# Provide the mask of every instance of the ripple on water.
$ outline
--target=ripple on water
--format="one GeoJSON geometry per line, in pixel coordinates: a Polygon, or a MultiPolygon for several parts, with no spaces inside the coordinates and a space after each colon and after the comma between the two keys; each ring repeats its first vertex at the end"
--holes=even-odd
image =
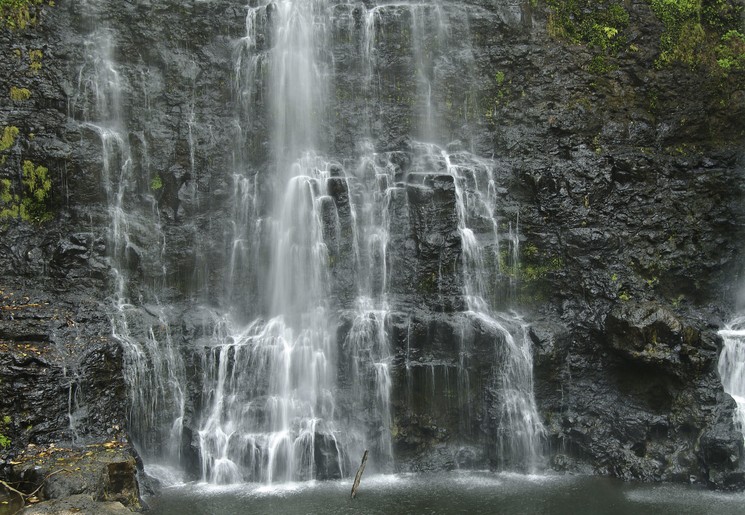
{"type": "Polygon", "coordinates": [[[745,493],[741,492],[736,493],[718,492],[696,487],[685,488],[680,485],[663,484],[665,485],[640,486],[625,492],[625,497],[629,502],[641,505],[665,505],[669,507],[674,506],[683,514],[688,513],[700,513],[701,508],[706,507],[708,513],[715,513],[723,515],[745,513],[745,493]]]}

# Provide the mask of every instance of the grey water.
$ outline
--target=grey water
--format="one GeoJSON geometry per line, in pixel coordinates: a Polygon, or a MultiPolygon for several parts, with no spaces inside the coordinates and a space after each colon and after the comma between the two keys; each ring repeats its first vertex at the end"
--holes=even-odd
{"type": "Polygon", "coordinates": [[[409,474],[364,476],[356,499],[350,499],[351,481],[312,482],[269,485],[246,484],[219,487],[202,483],[166,487],[158,498],[150,499],[152,515],[173,515],[185,513],[196,515],[269,514],[430,514],[591,515],[733,515],[743,513],[745,494],[714,492],[684,485],[657,485],[626,483],[614,479],[582,476],[525,475],[474,471],[468,472],[454,471],[446,474],[409,474]]]}

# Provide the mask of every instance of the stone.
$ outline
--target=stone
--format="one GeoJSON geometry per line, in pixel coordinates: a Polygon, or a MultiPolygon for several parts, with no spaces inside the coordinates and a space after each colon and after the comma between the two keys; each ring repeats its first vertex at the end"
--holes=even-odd
{"type": "MultiPolygon", "coordinates": [[[[502,278],[500,306],[519,309],[532,327],[535,390],[554,467],[647,481],[695,481],[719,488],[742,487],[741,438],[732,424],[732,401],[723,392],[714,368],[718,350],[717,321],[727,320],[736,309],[745,229],[742,71],[732,71],[728,78],[655,65],[663,28],[645,2],[625,3],[636,52],[627,51],[612,59],[613,71],[597,75],[588,70],[592,49],[552,38],[544,3],[473,0],[442,4],[454,42],[451,55],[436,64],[437,134],[432,135],[475,177],[480,164],[463,150],[497,163],[493,179],[500,235],[515,234],[522,266],[502,278]]],[[[269,115],[263,90],[236,99],[231,74],[236,43],[245,35],[245,12],[232,1],[190,2],[167,0],[44,6],[37,25],[19,33],[0,29],[0,92],[22,84],[33,92],[28,103],[0,99],[0,120],[21,130],[20,141],[5,153],[0,178],[19,179],[19,164],[26,158],[50,168],[54,221],[40,225],[1,221],[0,268],[0,414],[11,419],[0,431],[12,441],[0,454],[6,469],[31,444],[99,442],[115,434],[139,431],[127,422],[127,388],[123,375],[126,358],[120,342],[111,336],[114,244],[102,168],[102,136],[83,111],[94,95],[78,91],[78,72],[86,60],[85,38],[96,15],[112,25],[134,172],[124,205],[135,221],[128,253],[127,299],[149,298],[156,283],[173,341],[190,349],[203,347],[217,325],[214,307],[234,306],[242,313],[253,313],[255,300],[244,292],[257,290],[267,255],[241,256],[249,265],[229,293],[222,294],[230,255],[226,235],[243,200],[233,174],[244,176],[257,211],[265,215],[273,192],[269,115]],[[28,50],[45,49],[39,73],[29,69],[28,50]],[[160,191],[150,185],[156,174],[162,179],[160,191]]],[[[332,306],[339,311],[341,342],[355,295],[350,245],[356,181],[375,181],[375,167],[349,168],[361,141],[375,152],[373,164],[390,168],[388,253],[383,257],[389,277],[373,277],[378,293],[387,280],[394,389],[394,441],[402,470],[430,470],[495,464],[488,433],[495,428],[482,401],[496,394],[487,384],[500,338],[465,315],[455,185],[442,158],[427,157],[412,136],[418,128],[408,6],[396,4],[380,8],[379,67],[385,70],[369,129],[361,121],[367,114],[358,94],[363,80],[358,58],[366,8],[349,5],[349,19],[333,28],[335,110],[326,114],[316,137],[340,164],[329,166],[329,200],[320,207],[330,249],[332,306]],[[430,394],[457,390],[452,383],[461,358],[462,333],[467,335],[470,382],[463,399],[430,394]],[[462,405],[475,408],[461,427],[462,405]],[[457,439],[468,451],[456,452],[449,445],[457,439]]],[[[199,475],[198,429],[201,386],[194,379],[187,388],[181,442],[183,465],[194,478],[199,475]]],[[[125,460],[97,479],[124,499],[132,499],[131,462],[125,460]]],[[[161,325],[158,311],[145,307],[127,320],[142,334],[161,325]]],[[[59,477],[56,496],[96,487],[59,477]]],[[[191,379],[199,376],[199,352],[185,349],[185,366],[191,379]]],[[[123,165],[121,151],[111,147],[113,173],[123,165]]],[[[427,48],[439,49],[436,30],[424,35],[427,48]]],[[[272,45],[270,32],[255,41],[260,52],[272,45]]],[[[103,505],[78,504],[80,509],[103,513],[103,505]]],[[[321,456],[331,446],[320,439],[321,456]]]]}

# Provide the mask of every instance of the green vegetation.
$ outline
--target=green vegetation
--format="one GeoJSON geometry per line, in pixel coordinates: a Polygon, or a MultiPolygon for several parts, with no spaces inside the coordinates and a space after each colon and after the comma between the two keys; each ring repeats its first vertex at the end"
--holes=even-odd
{"type": "Polygon", "coordinates": [[[10,148],[15,144],[15,140],[19,133],[19,129],[14,126],[8,126],[3,129],[3,133],[0,139],[0,152],[6,151],[10,148]]]}
{"type": "Polygon", "coordinates": [[[150,188],[155,191],[159,190],[163,187],[163,183],[161,178],[159,174],[153,177],[150,183],[150,188]]]}
{"type": "Polygon", "coordinates": [[[745,69],[745,35],[741,32],[743,12],[744,8],[742,4],[728,0],[649,0],[652,10],[665,27],[660,42],[660,54],[657,61],[658,67],[679,63],[692,67],[703,66],[714,72],[726,73],[731,71],[745,69]]]}
{"type": "Polygon", "coordinates": [[[717,63],[722,70],[726,72],[745,69],[745,34],[736,30],[730,30],[721,37],[720,44],[716,46],[715,50],[717,63]]]}
{"type": "MultiPolygon", "coordinates": [[[[732,0],[647,0],[654,14],[664,26],[659,45],[660,52],[656,62],[657,67],[664,67],[677,63],[693,67],[704,67],[717,74],[745,70],[745,36],[742,23],[745,6],[740,2],[732,0]]],[[[588,68],[594,73],[600,74],[614,69],[613,59],[623,50],[638,52],[639,48],[634,44],[629,45],[627,39],[630,17],[623,0],[545,0],[549,8],[547,30],[552,37],[587,46],[593,53],[588,68]]]]}
{"type": "Polygon", "coordinates": [[[0,179],[0,221],[10,218],[17,218],[19,210],[18,208],[19,196],[12,193],[12,185],[10,179],[0,179]]]}
{"type": "Polygon", "coordinates": [[[506,249],[502,249],[499,254],[499,268],[502,273],[511,278],[520,281],[525,288],[532,289],[550,274],[558,271],[564,269],[564,261],[559,257],[550,255],[541,251],[533,244],[527,244],[521,248],[519,261],[514,264],[510,251],[506,249]]]}
{"type": "Polygon", "coordinates": [[[656,16],[663,22],[665,29],[660,41],[660,55],[658,59],[658,65],[667,65],[677,60],[693,66],[696,57],[695,49],[704,42],[705,34],[700,22],[701,0],[650,0],[651,7],[656,16]]]}
{"type": "Polygon", "coordinates": [[[52,218],[51,214],[47,209],[47,200],[51,187],[51,181],[48,176],[48,168],[41,166],[36,166],[30,161],[26,160],[23,164],[23,177],[22,182],[25,187],[26,195],[21,204],[20,209],[21,218],[26,221],[43,222],[52,218]]]}
{"type": "MultiPolygon", "coordinates": [[[[11,444],[11,440],[6,436],[2,433],[0,433],[0,447],[5,448],[6,448],[11,444]]],[[[12,420],[10,416],[6,415],[3,418],[3,425],[2,423],[3,429],[12,422],[12,420]]]]}
{"type": "Polygon", "coordinates": [[[40,71],[42,67],[42,62],[43,54],[42,50],[38,49],[29,50],[30,69],[34,72],[40,71]]]}
{"type": "MultiPolygon", "coordinates": [[[[14,126],[6,126],[3,130],[2,135],[0,138],[0,154],[8,150],[14,146],[17,137],[19,133],[19,129],[14,126]]],[[[0,166],[4,165],[7,159],[7,155],[0,155],[0,166]]]]}
{"type": "Polygon", "coordinates": [[[484,112],[484,118],[489,121],[492,121],[497,109],[500,105],[507,105],[509,102],[509,98],[511,91],[512,80],[507,81],[506,78],[505,72],[500,70],[495,73],[494,78],[496,85],[496,91],[494,95],[491,99],[487,100],[484,112]]]}
{"type": "Polygon", "coordinates": [[[594,54],[589,64],[589,70],[594,73],[600,74],[613,70],[612,59],[627,47],[626,30],[629,24],[629,15],[622,0],[546,0],[550,10],[548,18],[548,32],[552,37],[567,40],[573,43],[586,45],[594,54]]]}
{"type": "Polygon", "coordinates": [[[48,221],[52,218],[52,213],[48,210],[49,195],[52,185],[51,180],[48,175],[48,168],[41,166],[36,166],[33,162],[25,160],[22,167],[22,195],[15,193],[11,180],[6,178],[0,180],[0,221],[19,218],[25,222],[40,223],[48,221]]]}
{"type": "Polygon", "coordinates": [[[31,96],[31,92],[26,88],[18,88],[14,86],[10,88],[10,98],[15,101],[24,101],[28,100],[31,96]]]}
{"type": "Polygon", "coordinates": [[[38,0],[0,0],[0,28],[6,27],[12,30],[22,30],[37,23],[37,16],[39,8],[46,3],[50,7],[54,6],[54,1],[38,0]]]}
{"type": "Polygon", "coordinates": [[[438,289],[438,278],[437,273],[433,272],[429,274],[425,274],[421,279],[418,285],[418,292],[425,294],[432,294],[437,293],[438,289]]]}

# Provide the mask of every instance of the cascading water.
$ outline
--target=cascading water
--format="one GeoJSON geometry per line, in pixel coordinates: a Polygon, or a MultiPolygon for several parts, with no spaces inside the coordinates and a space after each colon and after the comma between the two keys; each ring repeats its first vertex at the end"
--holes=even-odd
{"type": "MultiPolygon", "coordinates": [[[[164,277],[163,257],[167,250],[165,239],[153,197],[149,195],[140,196],[142,183],[148,184],[150,178],[137,176],[124,112],[123,99],[127,86],[113,59],[116,34],[112,30],[99,26],[95,18],[90,20],[93,29],[85,41],[85,61],[79,72],[76,94],[70,99],[69,116],[79,124],[82,141],[95,134],[101,145],[100,180],[107,201],[109,230],[107,244],[114,289],[111,299],[112,334],[124,347],[131,406],[130,417],[131,431],[140,438],[139,444],[145,457],[163,459],[178,457],[185,403],[185,393],[182,360],[170,333],[166,306],[161,305],[156,294],[147,300],[139,293],[137,299],[131,299],[132,270],[147,271],[150,277],[164,277]],[[169,434],[167,440],[155,435],[160,433],[169,434]]],[[[147,162],[146,150],[142,159],[147,162]]]]}
{"type": "MultiPolygon", "coordinates": [[[[497,348],[498,375],[500,384],[499,427],[497,440],[498,454],[503,465],[518,466],[534,472],[540,464],[544,431],[534,399],[532,373],[533,367],[531,346],[528,334],[528,325],[517,316],[496,312],[493,307],[497,292],[490,289],[490,284],[494,284],[492,263],[496,260],[500,267],[508,266],[504,260],[500,263],[499,229],[494,210],[497,203],[494,170],[488,161],[479,160],[464,170],[451,156],[443,153],[448,171],[455,179],[458,210],[459,230],[463,244],[463,257],[464,287],[469,315],[495,330],[502,338],[496,342],[497,348]],[[486,229],[478,239],[472,228],[485,223],[486,229]],[[489,260],[483,253],[490,252],[489,260]],[[463,191],[469,181],[471,186],[463,191]]],[[[513,266],[517,265],[519,241],[510,224],[509,235],[513,266]]]]}
{"type": "MultiPolygon", "coordinates": [[[[238,209],[231,258],[229,283],[234,285],[246,275],[247,256],[268,255],[268,263],[255,283],[263,294],[261,316],[243,326],[235,321],[251,318],[251,310],[233,312],[203,356],[205,395],[208,407],[198,435],[203,479],[219,483],[254,480],[267,482],[314,479],[321,470],[324,477],[342,477],[349,473],[345,452],[348,446],[342,443],[335,397],[338,344],[330,311],[329,260],[339,252],[338,194],[334,200],[329,190],[348,187],[337,168],[317,155],[317,128],[324,116],[325,84],[328,63],[324,61],[324,29],[328,24],[325,2],[282,2],[249,9],[246,25],[247,33],[237,51],[236,67],[238,99],[255,99],[260,71],[269,68],[266,87],[273,128],[271,132],[273,201],[264,209],[258,203],[256,184],[236,176],[238,209]],[[266,35],[274,44],[258,57],[257,41],[266,35]],[[271,14],[273,26],[267,30],[267,17],[271,14]],[[337,248],[329,249],[330,241],[337,240],[337,248]]],[[[366,344],[353,338],[354,376],[360,374],[359,356],[366,344]]],[[[243,108],[250,125],[254,105],[249,101],[243,108]]],[[[379,400],[388,419],[387,397],[384,393],[379,400]]],[[[382,451],[390,456],[390,445],[382,451]]],[[[235,298],[233,287],[228,296],[235,298]]]]}
{"type": "Polygon", "coordinates": [[[745,439],[745,318],[741,316],[732,321],[725,329],[719,332],[723,339],[723,347],[718,364],[718,370],[722,383],[725,392],[732,396],[738,406],[735,415],[735,422],[742,432],[745,439]]]}
{"type": "MultiPolygon", "coordinates": [[[[102,180],[108,205],[109,251],[114,279],[112,330],[126,350],[131,406],[130,427],[146,461],[182,467],[208,483],[274,482],[347,477],[364,449],[371,449],[371,469],[394,471],[396,440],[399,434],[395,388],[404,382],[410,404],[424,393],[434,410],[441,392],[447,393],[449,409],[458,410],[457,439],[477,440],[476,424],[488,419],[489,444],[502,466],[530,470],[538,466],[543,430],[532,395],[532,361],[526,323],[497,309],[505,304],[504,277],[515,277],[519,241],[517,225],[499,226],[496,163],[461,149],[471,144],[438,145],[450,136],[443,123],[443,107],[459,106],[459,123],[468,126],[475,101],[466,9],[437,2],[405,2],[367,6],[326,0],[253,2],[246,8],[245,35],[232,46],[233,119],[228,125],[231,186],[217,188],[228,207],[220,263],[209,263],[210,249],[199,238],[215,226],[187,226],[196,247],[188,285],[177,284],[166,264],[171,251],[152,186],[153,172],[145,163],[153,135],[130,127],[124,97],[135,94],[113,60],[116,33],[98,28],[92,32],[71,111],[84,133],[95,133],[102,145],[102,180]],[[413,314],[447,314],[456,329],[448,346],[455,358],[440,358],[409,346],[416,333],[397,340],[401,325],[416,327],[413,314]],[[182,314],[163,297],[177,287],[195,292],[190,301],[198,305],[182,314]],[[341,104],[357,113],[358,127],[333,128],[341,104]],[[408,138],[399,146],[381,142],[390,125],[408,138]],[[486,354],[491,365],[488,380],[477,376],[472,366],[486,354]],[[394,120],[376,107],[385,103],[407,105],[394,120]],[[415,264],[423,248],[439,249],[435,263],[415,264]],[[486,353],[475,357],[475,334],[487,335],[486,353]],[[459,97],[444,83],[456,79],[466,84],[459,97]],[[493,392],[485,404],[472,390],[483,386],[493,392]],[[360,57],[350,61],[339,54],[341,46],[360,57]],[[142,275],[146,288],[132,288],[142,275]],[[426,387],[416,385],[425,369],[426,387]]],[[[192,94],[185,117],[184,189],[170,195],[207,210],[195,184],[206,172],[199,165],[199,115],[192,94]]],[[[151,92],[143,85],[144,104],[150,110],[151,92]]]]}

